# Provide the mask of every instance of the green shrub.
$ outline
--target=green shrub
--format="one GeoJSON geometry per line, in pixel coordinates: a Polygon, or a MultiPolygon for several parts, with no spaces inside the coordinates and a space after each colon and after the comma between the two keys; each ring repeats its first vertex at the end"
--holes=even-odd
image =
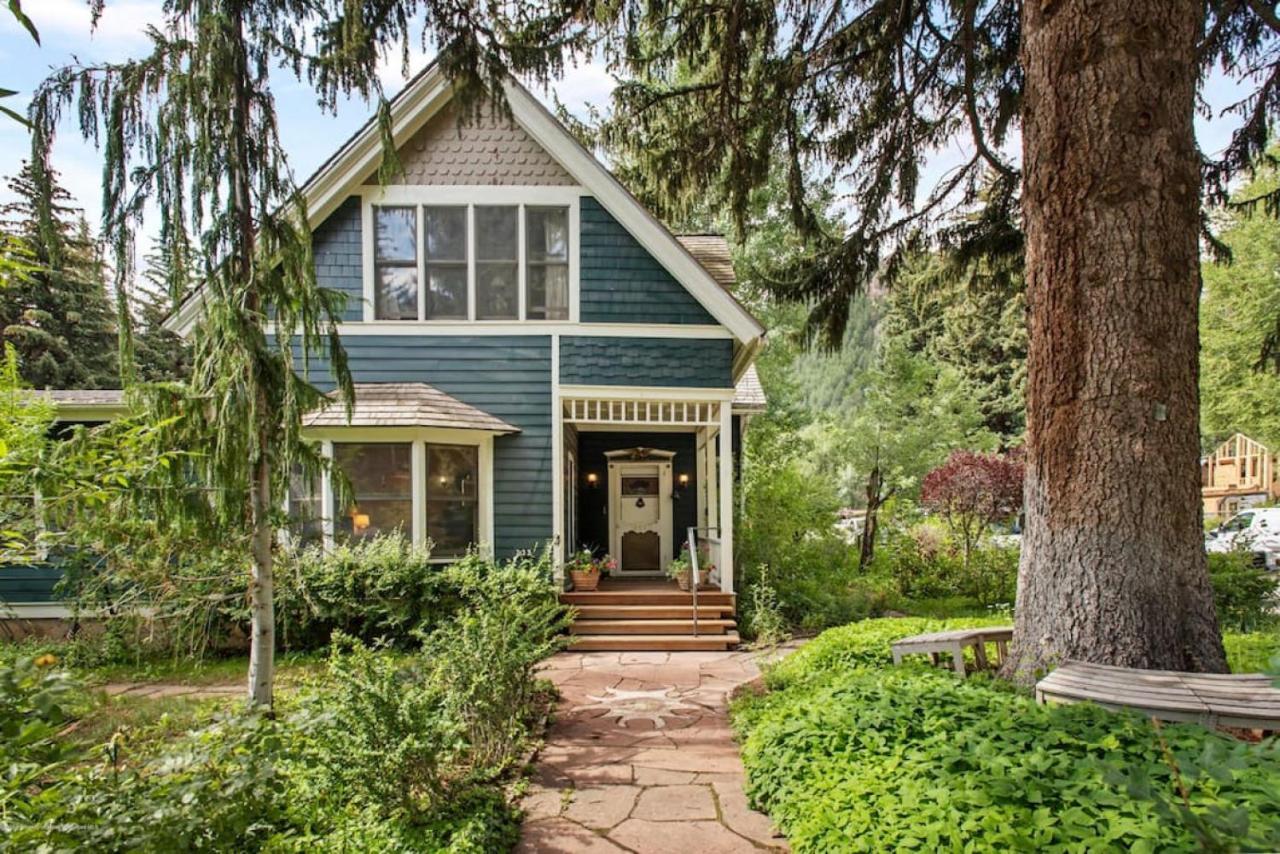
{"type": "Polygon", "coordinates": [[[870,572],[878,577],[891,579],[899,595],[909,602],[921,600],[963,599],[973,601],[980,607],[1014,603],[1020,550],[988,543],[972,549],[967,569],[960,550],[943,529],[933,523],[925,522],[906,529],[891,529],[882,536],[870,572]]]}
{"type": "Polygon", "coordinates": [[[981,621],[874,620],[826,632],[768,672],[769,694],[736,702],[733,721],[743,735],[749,794],[781,827],[796,852],[919,850],[1102,850],[1275,849],[1280,842],[1280,743],[1246,744],[1193,726],[1171,725],[1158,730],[1140,715],[1108,712],[1094,705],[1041,706],[1006,684],[982,676],[960,681],[951,674],[921,667],[889,667],[889,642],[898,637],[981,621]]]}
{"type": "Polygon", "coordinates": [[[566,609],[559,604],[547,560],[518,559],[500,567],[474,556],[451,566],[447,574],[462,600],[463,608],[424,638],[422,657],[429,665],[429,678],[445,699],[449,714],[460,723],[470,763],[478,772],[491,773],[507,766],[521,751],[534,709],[536,689],[534,670],[538,663],[565,644],[562,633],[569,623],[566,609]]]}
{"type": "Polygon", "coordinates": [[[313,649],[324,645],[335,630],[368,642],[385,637],[401,643],[411,640],[413,632],[435,624],[452,610],[454,603],[442,566],[430,562],[430,549],[414,545],[398,533],[338,545],[327,551],[318,545],[282,551],[276,570],[276,599],[277,623],[282,644],[287,648],[313,649]]]}
{"type": "Polygon", "coordinates": [[[1230,669],[1233,673],[1280,672],[1280,630],[1272,628],[1264,631],[1245,633],[1227,632],[1222,635],[1230,669]]]}
{"type": "Polygon", "coordinates": [[[77,699],[77,687],[64,671],[55,669],[56,660],[51,654],[38,656],[20,656],[6,662],[0,660],[0,831],[28,814],[27,794],[31,787],[55,771],[70,755],[68,748],[57,737],[58,732],[68,721],[71,708],[77,699]]]}
{"type": "Polygon", "coordinates": [[[1272,610],[1276,605],[1276,593],[1280,580],[1280,573],[1269,572],[1254,565],[1252,553],[1238,551],[1227,553],[1212,553],[1208,555],[1209,572],[1220,623],[1224,630],[1236,630],[1244,632],[1275,621],[1272,610]]]}
{"type": "Polygon", "coordinates": [[[788,637],[786,616],[783,614],[776,588],[770,582],[768,565],[758,567],[758,579],[748,588],[741,613],[741,621],[745,634],[758,644],[770,646],[778,644],[788,637]]]}

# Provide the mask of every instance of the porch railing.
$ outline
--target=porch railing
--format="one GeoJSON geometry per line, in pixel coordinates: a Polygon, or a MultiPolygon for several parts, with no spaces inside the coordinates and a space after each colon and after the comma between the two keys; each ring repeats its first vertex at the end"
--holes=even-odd
{"type": "Polygon", "coordinates": [[[721,542],[718,536],[714,537],[710,536],[710,531],[720,532],[718,528],[699,528],[690,526],[687,530],[687,541],[689,548],[691,569],[690,574],[690,581],[692,596],[693,622],[693,637],[699,637],[699,619],[698,592],[701,581],[701,570],[699,564],[700,543],[705,543],[708,547],[708,557],[712,568],[720,567],[721,542]],[[708,533],[699,541],[699,531],[708,533]]]}

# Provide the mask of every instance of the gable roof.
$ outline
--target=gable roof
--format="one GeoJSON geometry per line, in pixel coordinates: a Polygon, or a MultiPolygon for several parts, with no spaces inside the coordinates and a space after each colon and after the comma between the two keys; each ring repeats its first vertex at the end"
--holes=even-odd
{"type": "MultiPolygon", "coordinates": [[[[633,237],[723,325],[748,349],[764,335],[764,327],[736,299],[709,269],[637,200],[521,83],[509,77],[503,88],[512,119],[631,233],[633,237]]],[[[376,170],[382,158],[382,142],[374,115],[317,169],[301,188],[312,223],[318,226],[343,203],[352,190],[376,170]]],[[[411,79],[390,103],[392,137],[399,148],[453,99],[452,86],[434,61],[411,79]]],[[[185,332],[194,323],[200,304],[199,290],[187,298],[166,321],[166,327],[185,332]]]]}
{"type": "MultiPolygon", "coordinates": [[[[463,402],[425,383],[356,383],[354,387],[355,397],[351,419],[347,420],[344,406],[332,406],[303,418],[306,427],[429,427],[476,430],[502,434],[519,433],[520,429],[486,412],[463,402]]],[[[328,395],[336,400],[336,391],[328,395]]]]}
{"type": "Polygon", "coordinates": [[[738,413],[759,413],[767,410],[767,399],[755,365],[748,366],[735,385],[735,393],[731,403],[733,412],[738,413]]]}

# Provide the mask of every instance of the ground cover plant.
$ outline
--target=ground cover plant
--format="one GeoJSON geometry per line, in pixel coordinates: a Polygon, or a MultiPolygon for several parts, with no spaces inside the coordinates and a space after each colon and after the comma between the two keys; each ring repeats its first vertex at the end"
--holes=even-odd
{"type": "Polygon", "coordinates": [[[980,676],[963,681],[924,666],[890,667],[889,641],[912,634],[987,622],[983,620],[940,621],[914,618],[874,620],[830,630],[775,667],[766,677],[769,693],[737,701],[733,720],[741,736],[750,797],[776,821],[796,851],[959,850],[976,847],[1010,850],[1271,850],[1280,845],[1280,747],[1275,739],[1252,745],[1191,725],[1156,725],[1136,714],[1115,714],[1090,705],[1043,707],[1009,684],[980,676]]]}

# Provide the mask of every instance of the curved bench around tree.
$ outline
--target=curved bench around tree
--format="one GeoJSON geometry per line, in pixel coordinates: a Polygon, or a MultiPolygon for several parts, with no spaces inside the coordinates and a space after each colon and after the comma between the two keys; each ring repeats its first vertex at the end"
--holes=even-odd
{"type": "Polygon", "coordinates": [[[1110,709],[1131,709],[1160,720],[1198,723],[1210,728],[1227,727],[1280,731],[1280,689],[1275,686],[1273,678],[1264,674],[1210,674],[1136,669],[1072,661],[1068,661],[1036,684],[1036,696],[1039,703],[1091,701],[1110,709]]]}

